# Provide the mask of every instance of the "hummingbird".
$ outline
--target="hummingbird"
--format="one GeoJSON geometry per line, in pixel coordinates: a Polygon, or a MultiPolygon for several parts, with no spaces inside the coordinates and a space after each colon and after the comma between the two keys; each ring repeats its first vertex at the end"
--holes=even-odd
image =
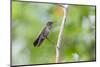
{"type": "Polygon", "coordinates": [[[49,21],[49,23],[48,21],[46,25],[41,32],[33,43],[34,47],[39,47],[44,40],[48,38],[47,37],[49,33],[51,28],[52,28],[53,22],[49,21]]]}

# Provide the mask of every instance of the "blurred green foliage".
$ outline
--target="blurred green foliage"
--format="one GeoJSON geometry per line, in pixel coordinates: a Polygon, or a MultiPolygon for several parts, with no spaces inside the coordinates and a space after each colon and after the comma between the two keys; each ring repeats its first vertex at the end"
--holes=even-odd
{"type": "MultiPolygon", "coordinates": [[[[55,63],[56,47],[60,25],[62,21],[63,15],[63,9],[59,6],[56,4],[37,3],[21,2],[12,1],[12,35],[12,61],[13,65],[34,64],[54,63],[55,63]],[[50,32],[48,36],[49,40],[44,40],[44,41],[40,47],[34,47],[33,44],[34,41],[45,26],[45,24],[50,20],[54,22],[54,23],[53,27],[50,32]]],[[[95,20],[95,7],[93,6],[72,5],[69,5],[67,14],[67,18],[64,29],[62,37],[60,53],[60,56],[61,62],[66,62],[85,61],[90,61],[95,60],[96,41],[95,38],[95,25],[96,21],[95,20]]]]}

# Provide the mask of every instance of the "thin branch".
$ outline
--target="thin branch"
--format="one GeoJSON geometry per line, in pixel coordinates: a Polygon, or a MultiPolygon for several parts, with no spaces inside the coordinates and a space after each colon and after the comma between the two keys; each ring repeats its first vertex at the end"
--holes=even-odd
{"type": "Polygon", "coordinates": [[[64,23],[66,22],[67,12],[67,7],[63,5],[61,5],[65,7],[63,7],[64,11],[64,15],[63,18],[60,29],[58,37],[58,39],[56,47],[56,63],[59,63],[60,61],[60,44],[61,40],[64,27],[64,23]]]}

